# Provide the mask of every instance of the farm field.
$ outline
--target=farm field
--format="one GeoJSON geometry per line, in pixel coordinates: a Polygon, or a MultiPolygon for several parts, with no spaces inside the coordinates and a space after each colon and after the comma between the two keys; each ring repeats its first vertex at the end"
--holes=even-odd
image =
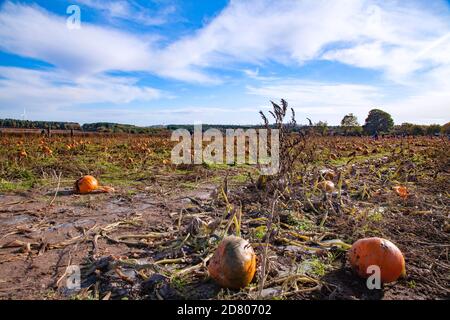
{"type": "Polygon", "coordinates": [[[124,135],[92,135],[72,138],[55,135],[50,138],[33,135],[6,135],[0,136],[0,299],[313,299],[448,299],[450,295],[450,143],[448,139],[424,137],[374,139],[367,137],[306,137],[281,191],[272,189],[276,182],[263,184],[255,167],[247,165],[172,165],[169,155],[174,144],[167,136],[124,135]],[[389,239],[400,248],[406,259],[406,276],[377,290],[369,290],[364,279],[359,278],[350,268],[347,255],[350,245],[360,238],[376,236],[389,239]],[[224,234],[239,234],[250,242],[257,256],[256,274],[250,286],[240,290],[221,289],[208,275],[208,263],[224,234]],[[102,185],[114,188],[115,192],[80,195],[73,192],[75,181],[86,174],[96,177],[102,185]],[[70,264],[81,267],[81,290],[73,291],[66,288],[66,269],[70,264]],[[322,190],[320,183],[326,179],[334,183],[334,190],[322,190]],[[399,186],[406,187],[406,194],[397,191],[399,186]]]}

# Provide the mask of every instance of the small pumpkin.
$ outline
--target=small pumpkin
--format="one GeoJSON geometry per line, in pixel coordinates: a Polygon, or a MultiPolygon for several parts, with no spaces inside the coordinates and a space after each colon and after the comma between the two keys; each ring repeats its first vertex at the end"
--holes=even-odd
{"type": "Polygon", "coordinates": [[[379,267],[380,269],[381,282],[388,283],[395,281],[401,276],[406,275],[405,266],[405,262],[403,254],[397,246],[388,240],[376,237],[366,238],[357,240],[352,246],[349,252],[349,262],[358,275],[364,278],[368,278],[371,274],[367,272],[368,267],[374,265],[379,267]]]}
{"type": "Polygon", "coordinates": [[[404,198],[408,197],[409,193],[407,188],[404,186],[396,186],[392,188],[394,189],[394,190],[397,194],[398,195],[403,198],[404,198]]]}
{"type": "Polygon", "coordinates": [[[43,153],[47,155],[52,155],[53,153],[53,151],[47,146],[43,146],[42,149],[43,153]]]}
{"type": "Polygon", "coordinates": [[[330,193],[334,191],[335,190],[335,186],[333,182],[328,180],[325,180],[318,183],[318,188],[326,192],[330,193]]]}
{"type": "Polygon", "coordinates": [[[329,169],[322,169],[320,172],[320,173],[324,179],[329,180],[330,180],[334,179],[335,175],[335,172],[333,170],[329,169]]]}
{"type": "Polygon", "coordinates": [[[22,158],[27,158],[28,156],[27,152],[25,150],[21,150],[19,153],[19,157],[22,158]]]}
{"type": "Polygon", "coordinates": [[[249,242],[239,237],[233,236],[228,236],[222,240],[215,252],[208,266],[208,271],[211,277],[222,287],[234,289],[238,289],[246,287],[253,279],[256,269],[256,256],[249,242]]]}
{"type": "Polygon", "coordinates": [[[448,222],[446,222],[444,226],[444,232],[449,233],[450,233],[450,223],[448,222]]]}
{"type": "Polygon", "coordinates": [[[78,193],[82,194],[86,194],[91,193],[95,191],[109,192],[113,192],[114,190],[113,188],[104,186],[99,186],[99,184],[96,178],[90,175],[86,175],[76,181],[75,186],[75,191],[78,193]]]}

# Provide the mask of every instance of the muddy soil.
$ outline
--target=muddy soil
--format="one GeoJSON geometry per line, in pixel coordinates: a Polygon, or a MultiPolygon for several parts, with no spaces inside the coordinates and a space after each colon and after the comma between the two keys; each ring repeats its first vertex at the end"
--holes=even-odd
{"type": "Polygon", "coordinates": [[[170,216],[194,206],[192,201],[203,201],[210,198],[215,191],[212,185],[199,186],[197,190],[178,190],[155,192],[148,187],[133,190],[133,194],[119,190],[113,194],[76,195],[68,188],[59,191],[55,201],[50,204],[54,196],[54,190],[35,190],[18,194],[0,195],[0,246],[4,246],[0,251],[0,299],[65,299],[69,298],[61,288],[65,285],[61,278],[68,265],[84,265],[88,259],[113,256],[118,257],[155,257],[154,253],[140,248],[133,248],[124,244],[114,243],[102,237],[94,244],[92,239],[83,239],[83,235],[92,228],[106,226],[123,221],[137,221],[123,229],[128,233],[133,232],[140,233],[174,230],[175,220],[170,216]],[[66,246],[64,242],[79,237],[73,244],[66,246]],[[20,243],[32,244],[29,249],[20,243]],[[62,248],[57,248],[59,243],[62,248]]]}
{"type": "MultiPolygon", "coordinates": [[[[54,189],[40,189],[16,194],[0,195],[0,256],[0,299],[52,299],[95,298],[120,299],[125,297],[135,299],[205,299],[240,298],[239,293],[223,291],[202,273],[194,274],[194,281],[177,284],[156,271],[140,279],[139,268],[118,270],[108,267],[113,261],[124,258],[147,262],[175,258],[168,250],[156,250],[152,247],[128,240],[133,234],[164,233],[177,233],[180,224],[185,224],[185,220],[180,221],[180,212],[186,217],[193,214],[220,215],[223,208],[213,207],[220,185],[198,183],[195,189],[165,188],[156,182],[150,185],[103,194],[81,195],[74,194],[69,187],[58,191],[56,198],[54,189]],[[66,270],[69,265],[94,266],[95,272],[87,273],[82,282],[82,295],[66,288],[66,270]],[[94,290],[94,296],[85,293],[94,290]],[[128,234],[128,238],[120,237],[128,234]]],[[[448,264],[449,236],[438,229],[444,224],[443,215],[424,212],[409,215],[389,208],[382,223],[382,235],[391,239],[404,251],[407,261],[408,277],[395,283],[383,286],[382,290],[368,290],[365,281],[355,276],[343,255],[333,262],[333,269],[326,272],[321,278],[322,285],[314,290],[296,293],[289,298],[298,299],[449,299],[448,264]]],[[[345,217],[333,216],[328,219],[329,230],[344,239],[350,235],[360,232],[361,226],[345,217]]],[[[282,270],[283,261],[292,256],[297,260],[307,259],[311,256],[290,246],[284,246],[283,253],[274,258],[282,270]]],[[[264,293],[269,298],[277,290],[265,289],[264,293]]],[[[252,210],[244,204],[244,210],[252,210]]]]}

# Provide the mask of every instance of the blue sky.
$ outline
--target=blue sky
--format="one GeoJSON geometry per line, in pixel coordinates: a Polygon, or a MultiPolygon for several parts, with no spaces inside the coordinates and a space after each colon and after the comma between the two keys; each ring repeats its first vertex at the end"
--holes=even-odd
{"type": "Polygon", "coordinates": [[[369,110],[378,107],[392,114],[396,123],[447,123],[450,119],[450,1],[304,0],[191,1],[173,0],[89,0],[13,1],[0,1],[0,118],[25,118],[34,120],[77,121],[81,123],[105,121],[145,125],[183,123],[249,124],[260,123],[258,111],[269,109],[269,101],[285,98],[296,111],[299,123],[306,123],[306,117],[337,125],[345,114],[352,112],[363,122],[369,110]],[[77,4],[81,10],[81,29],[67,28],[67,8],[77,4]]]}

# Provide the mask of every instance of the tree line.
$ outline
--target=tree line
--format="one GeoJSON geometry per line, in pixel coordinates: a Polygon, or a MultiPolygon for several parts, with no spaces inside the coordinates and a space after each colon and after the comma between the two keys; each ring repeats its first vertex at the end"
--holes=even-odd
{"type": "MultiPolygon", "coordinates": [[[[380,109],[372,109],[365,120],[364,125],[360,125],[359,121],[355,115],[351,113],[344,116],[339,126],[329,126],[327,122],[321,121],[314,123],[308,118],[309,125],[298,125],[292,130],[299,131],[309,128],[323,135],[341,135],[350,136],[373,135],[383,135],[387,134],[407,136],[436,135],[441,134],[450,135],[450,121],[442,126],[438,124],[426,125],[420,125],[408,123],[404,123],[400,125],[394,125],[394,122],[390,114],[380,109]]],[[[88,132],[115,133],[146,134],[155,134],[165,130],[187,129],[192,133],[194,130],[194,125],[178,125],[156,126],[141,127],[133,125],[104,122],[91,123],[80,125],[79,123],[71,122],[31,121],[27,120],[5,119],[0,119],[0,128],[37,129],[66,130],[80,130],[88,132]]],[[[212,125],[204,124],[201,129],[206,130],[210,128],[215,128],[220,130],[231,129],[240,129],[261,128],[261,126],[247,125],[212,125]]]]}
{"type": "Polygon", "coordinates": [[[119,133],[142,134],[154,134],[159,132],[164,128],[161,126],[145,127],[141,127],[133,125],[113,123],[103,122],[95,123],[83,124],[82,129],[84,131],[91,132],[114,133],[119,133]]]}
{"type": "Polygon", "coordinates": [[[162,129],[158,127],[140,127],[132,125],[104,122],[84,124],[81,126],[79,123],[71,122],[36,121],[9,119],[0,119],[0,128],[32,129],[51,130],[80,130],[88,132],[115,133],[147,134],[151,134],[156,133],[162,129]]]}
{"type": "Polygon", "coordinates": [[[351,113],[345,116],[344,117],[341,122],[341,127],[344,134],[353,135],[358,135],[362,134],[369,135],[384,135],[384,134],[416,136],[431,135],[437,135],[442,134],[446,135],[450,134],[450,122],[449,122],[442,126],[438,124],[424,125],[420,125],[408,123],[404,123],[400,125],[394,125],[394,122],[390,114],[380,109],[374,109],[369,112],[368,116],[365,120],[365,124],[361,126],[359,125],[357,117],[351,113]]]}
{"type": "Polygon", "coordinates": [[[64,130],[81,130],[81,127],[79,123],[71,122],[64,122],[42,121],[31,121],[27,120],[7,119],[0,119],[0,128],[7,128],[30,129],[41,129],[64,130]]]}

